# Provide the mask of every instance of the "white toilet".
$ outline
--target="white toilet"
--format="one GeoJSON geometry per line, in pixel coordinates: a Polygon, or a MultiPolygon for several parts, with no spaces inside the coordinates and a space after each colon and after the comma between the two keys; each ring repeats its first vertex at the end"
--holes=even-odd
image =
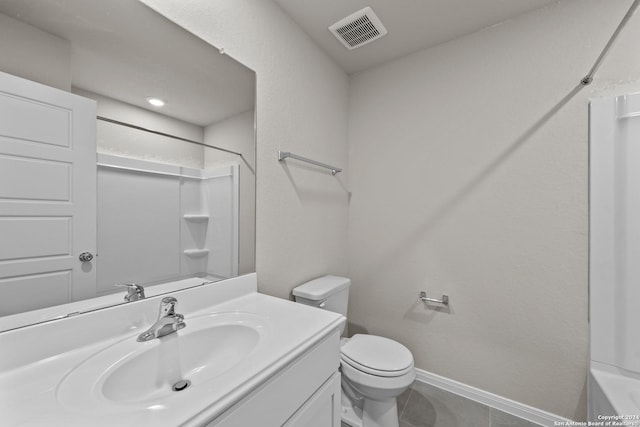
{"type": "MultiPolygon", "coordinates": [[[[341,339],[342,402],[342,421],[354,427],[399,427],[396,398],[412,384],[415,378],[414,362],[411,352],[404,346],[390,339],[373,335],[357,334],[350,338],[341,339]]],[[[328,275],[313,280],[296,287],[293,292],[296,302],[340,313],[346,317],[347,311],[350,279],[342,277],[328,275]]]]}

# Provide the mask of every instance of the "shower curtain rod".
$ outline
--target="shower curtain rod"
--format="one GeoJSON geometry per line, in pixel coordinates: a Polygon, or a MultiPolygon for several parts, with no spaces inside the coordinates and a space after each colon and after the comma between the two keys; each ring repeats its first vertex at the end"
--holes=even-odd
{"type": "Polygon", "coordinates": [[[100,116],[96,116],[97,120],[99,120],[123,126],[157,135],[166,137],[198,145],[205,147],[211,148],[236,155],[240,156],[246,163],[246,161],[241,153],[215,146],[206,144],[201,142],[158,131],[121,121],[100,116]]]}
{"type": "Polygon", "coordinates": [[[583,86],[589,85],[593,81],[593,77],[595,73],[600,66],[609,50],[618,36],[621,31],[633,14],[640,4],[640,0],[634,0],[634,1],[625,15],[616,29],[607,43],[589,72],[580,82],[583,86]]]}

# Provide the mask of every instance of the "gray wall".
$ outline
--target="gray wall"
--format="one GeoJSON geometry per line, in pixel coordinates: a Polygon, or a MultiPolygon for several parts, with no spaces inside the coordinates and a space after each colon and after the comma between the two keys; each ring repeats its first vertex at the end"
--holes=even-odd
{"type": "MultiPolygon", "coordinates": [[[[205,167],[205,150],[202,146],[125,127],[120,125],[102,121],[97,121],[97,152],[107,154],[155,162],[200,169],[205,167]]],[[[95,100],[97,104],[97,115],[111,119],[125,122],[199,142],[204,142],[204,129],[196,125],[135,106],[98,94],[74,87],[72,92],[78,95],[95,100]]]]}
{"type": "Polygon", "coordinates": [[[144,3],[156,8],[172,19],[257,72],[257,184],[256,261],[260,291],[289,299],[291,289],[301,282],[326,273],[347,275],[347,225],[348,217],[347,172],[347,129],[348,79],[346,74],[336,65],[270,0],[222,0],[214,2],[199,0],[180,2],[164,0],[143,0],[144,3]],[[292,160],[282,164],[276,160],[279,149],[344,167],[346,172],[333,177],[328,171],[312,168],[292,160]]]}
{"type": "Polygon", "coordinates": [[[357,327],[397,339],[413,351],[417,367],[571,419],[585,419],[588,348],[588,97],[640,91],[640,58],[636,41],[640,39],[640,16],[634,16],[589,88],[576,89],[628,8],[630,1],[567,0],[354,76],[350,83],[349,187],[353,194],[349,214],[349,268],[353,280],[349,321],[357,327]],[[450,310],[438,311],[415,302],[421,289],[436,297],[447,293],[451,299],[450,310]]]}
{"type": "Polygon", "coordinates": [[[69,42],[23,23],[0,13],[0,69],[4,72],[18,76],[50,86],[69,91],[71,87],[71,47],[69,42]],[[18,45],[14,42],[18,39],[22,42],[18,45]]]}
{"type": "Polygon", "coordinates": [[[205,149],[205,167],[221,164],[239,164],[240,184],[239,250],[239,274],[245,274],[255,271],[255,199],[256,195],[255,188],[255,127],[254,120],[256,111],[250,110],[233,116],[206,127],[204,133],[205,143],[214,146],[242,153],[244,160],[238,158],[238,156],[213,149],[205,149]]]}

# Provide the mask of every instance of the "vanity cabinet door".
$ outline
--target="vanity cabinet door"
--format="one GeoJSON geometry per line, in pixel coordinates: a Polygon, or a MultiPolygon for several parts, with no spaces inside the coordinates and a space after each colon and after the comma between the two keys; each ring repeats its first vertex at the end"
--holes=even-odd
{"type": "Polygon", "coordinates": [[[338,372],[340,331],[336,329],[333,333],[276,374],[223,414],[205,425],[209,427],[278,427],[285,426],[308,427],[340,427],[340,376],[338,372]]]}
{"type": "Polygon", "coordinates": [[[341,410],[341,380],[340,373],[336,372],[292,417],[285,425],[287,427],[340,427],[341,410]]]}

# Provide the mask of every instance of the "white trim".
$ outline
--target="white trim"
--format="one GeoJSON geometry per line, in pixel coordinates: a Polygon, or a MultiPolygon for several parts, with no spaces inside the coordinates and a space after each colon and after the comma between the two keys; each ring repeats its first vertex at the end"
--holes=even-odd
{"type": "Polygon", "coordinates": [[[240,247],[239,243],[240,201],[240,164],[232,164],[230,167],[230,174],[232,181],[232,246],[232,256],[231,275],[236,277],[239,273],[239,269],[240,247]]]}
{"type": "Polygon", "coordinates": [[[170,176],[196,180],[204,180],[217,178],[234,176],[234,171],[240,166],[237,162],[200,169],[186,167],[170,164],[162,163],[151,160],[144,160],[102,153],[97,153],[97,167],[110,168],[142,173],[170,176]]]}
{"type": "Polygon", "coordinates": [[[513,415],[534,423],[547,427],[552,427],[560,425],[570,425],[570,420],[559,416],[509,399],[450,379],[416,368],[416,380],[444,390],[460,396],[513,415]]]}

